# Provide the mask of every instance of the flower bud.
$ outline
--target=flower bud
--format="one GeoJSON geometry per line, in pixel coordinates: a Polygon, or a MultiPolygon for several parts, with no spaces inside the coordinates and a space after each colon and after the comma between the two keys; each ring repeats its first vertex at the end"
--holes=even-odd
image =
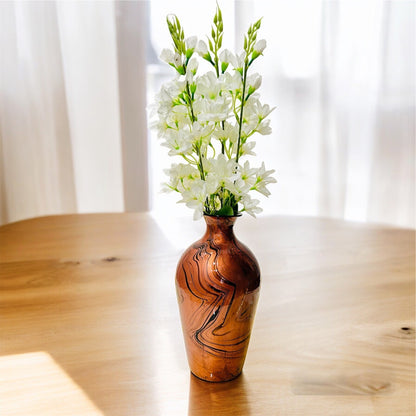
{"type": "Polygon", "coordinates": [[[262,53],[266,47],[266,42],[263,38],[262,40],[257,41],[253,48],[253,52],[251,58],[252,62],[253,61],[262,54],[262,53]]]}
{"type": "Polygon", "coordinates": [[[199,55],[204,59],[212,63],[212,59],[207,46],[205,42],[201,40],[199,40],[197,45],[196,50],[199,55]]]}
{"type": "Polygon", "coordinates": [[[193,73],[193,75],[195,75],[198,68],[198,60],[195,58],[191,58],[188,63],[187,68],[187,70],[193,73]]]}
{"type": "Polygon", "coordinates": [[[173,64],[174,62],[175,54],[169,49],[165,49],[167,48],[163,49],[160,55],[160,59],[165,62],[169,64],[173,64]]]}
{"type": "Polygon", "coordinates": [[[224,73],[228,67],[232,59],[232,54],[228,49],[224,49],[220,54],[219,56],[221,63],[221,72],[224,73]]]}
{"type": "Polygon", "coordinates": [[[262,39],[262,40],[257,41],[253,49],[259,54],[261,54],[264,50],[265,49],[267,44],[266,45],[266,40],[262,39]]]}
{"type": "Polygon", "coordinates": [[[181,57],[177,52],[176,54],[175,52],[174,57],[173,63],[174,63],[176,67],[178,67],[182,65],[182,61],[181,57]]]}
{"type": "Polygon", "coordinates": [[[199,40],[197,46],[197,52],[200,56],[204,57],[208,52],[208,49],[206,44],[203,40],[199,40]]]}
{"type": "Polygon", "coordinates": [[[225,63],[230,63],[232,59],[232,54],[228,49],[224,49],[219,55],[220,60],[225,63]]]}
{"type": "Polygon", "coordinates": [[[188,37],[185,41],[186,49],[195,49],[195,48],[197,44],[197,37],[195,36],[190,36],[192,37],[188,37]]]}
{"type": "Polygon", "coordinates": [[[257,73],[250,75],[247,79],[247,84],[255,90],[256,90],[261,86],[262,80],[262,76],[257,73]]]}
{"type": "Polygon", "coordinates": [[[197,41],[197,37],[195,36],[194,36],[187,38],[185,41],[186,48],[185,55],[188,60],[193,54],[197,41]]]}
{"type": "Polygon", "coordinates": [[[236,71],[237,70],[241,75],[243,72],[244,62],[245,58],[245,54],[244,52],[239,55],[235,55],[230,53],[229,57],[230,61],[236,71]]]}

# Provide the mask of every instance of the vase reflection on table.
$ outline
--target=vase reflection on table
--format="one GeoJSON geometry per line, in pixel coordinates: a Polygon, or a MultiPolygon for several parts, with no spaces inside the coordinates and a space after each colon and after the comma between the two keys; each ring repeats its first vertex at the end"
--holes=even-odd
{"type": "Polygon", "coordinates": [[[188,416],[223,416],[231,414],[248,416],[252,414],[252,407],[249,402],[253,399],[253,390],[249,388],[250,385],[243,373],[241,376],[228,383],[207,383],[191,375],[189,382],[189,391],[188,416]],[[230,397],[234,398],[231,405],[230,397]]]}

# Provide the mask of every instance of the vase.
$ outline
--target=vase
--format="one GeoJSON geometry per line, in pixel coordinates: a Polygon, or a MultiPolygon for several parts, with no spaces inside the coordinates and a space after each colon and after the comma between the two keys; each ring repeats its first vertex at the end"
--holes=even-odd
{"type": "Polygon", "coordinates": [[[205,215],[206,229],[204,236],[185,251],[178,263],[176,275],[176,289],[187,356],[191,372],[200,379],[213,382],[229,381],[235,378],[241,373],[246,356],[260,289],[260,271],[258,263],[252,252],[234,236],[233,227],[237,217],[215,216],[205,215]]]}

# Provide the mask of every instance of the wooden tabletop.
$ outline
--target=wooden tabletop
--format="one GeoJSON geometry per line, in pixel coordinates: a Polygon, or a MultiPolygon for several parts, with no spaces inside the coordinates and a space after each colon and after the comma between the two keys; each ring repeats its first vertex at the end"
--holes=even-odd
{"type": "Polygon", "coordinates": [[[175,266],[183,249],[201,236],[204,230],[204,222],[156,220],[148,214],[95,214],[37,218],[0,227],[0,412],[1,416],[98,415],[113,416],[146,415],[216,415],[389,416],[414,415],[415,388],[414,271],[415,231],[314,218],[281,217],[239,218],[234,232],[256,255],[262,270],[262,288],[250,346],[243,374],[234,381],[216,384],[201,381],[190,375],[187,365],[174,288],[175,266]]]}

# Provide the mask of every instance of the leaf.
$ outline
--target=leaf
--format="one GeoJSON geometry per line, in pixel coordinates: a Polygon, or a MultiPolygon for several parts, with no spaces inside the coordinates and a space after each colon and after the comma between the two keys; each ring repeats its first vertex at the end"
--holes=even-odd
{"type": "Polygon", "coordinates": [[[216,211],[214,215],[221,216],[234,216],[234,211],[232,207],[227,205],[227,206],[222,207],[220,210],[216,211]]]}

